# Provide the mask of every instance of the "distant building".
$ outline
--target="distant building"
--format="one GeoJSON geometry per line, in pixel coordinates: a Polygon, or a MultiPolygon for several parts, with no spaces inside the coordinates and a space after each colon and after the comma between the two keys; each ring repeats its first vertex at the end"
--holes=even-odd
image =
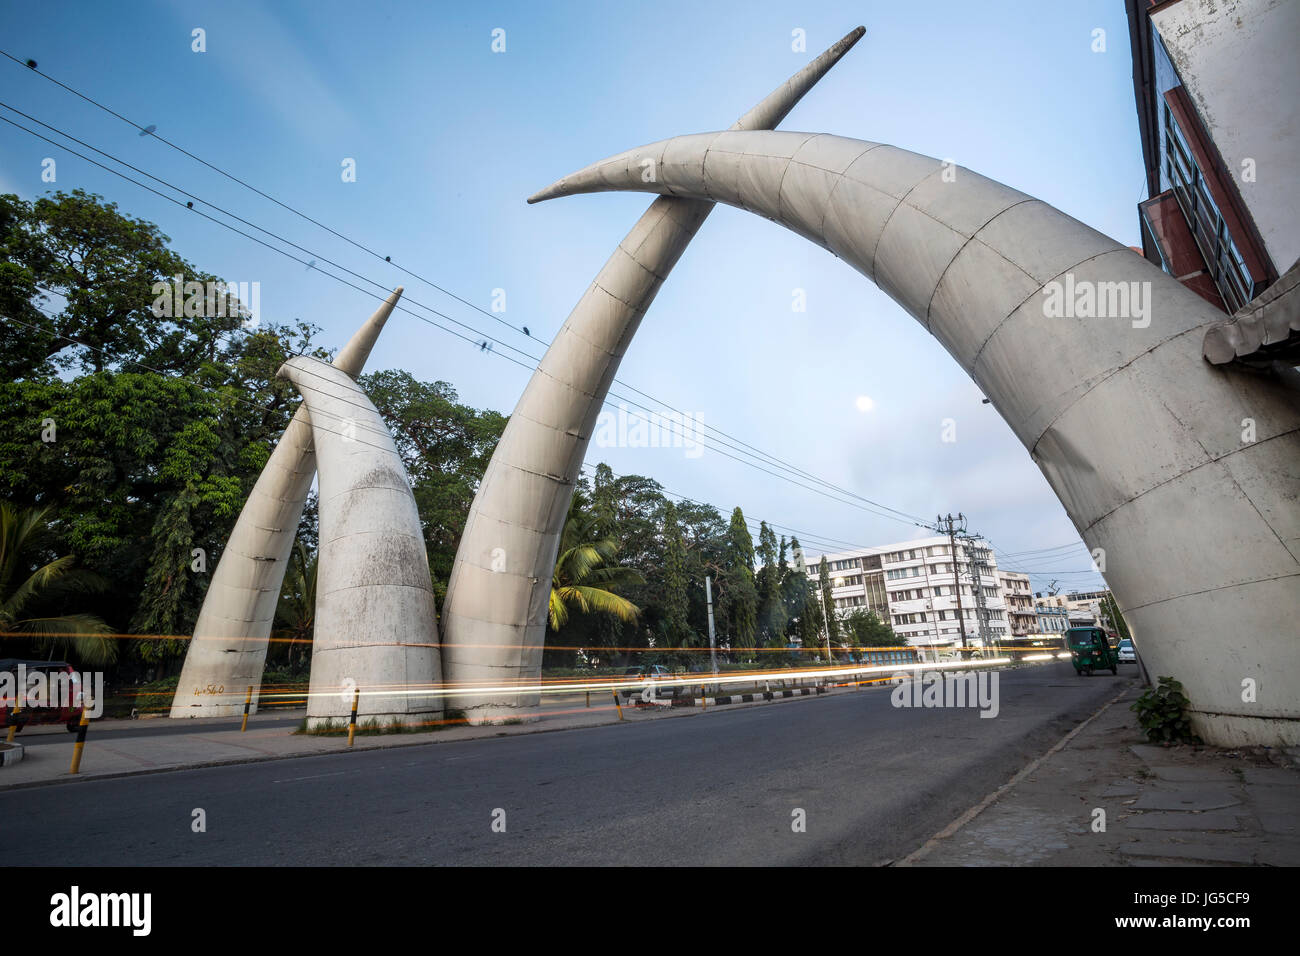
{"type": "Polygon", "coordinates": [[[1045,597],[1041,594],[1035,596],[1035,611],[1037,623],[1038,633],[1050,636],[1056,636],[1064,633],[1070,626],[1068,608],[1063,600],[1059,603],[1053,603],[1053,596],[1045,597]]]}
{"type": "MultiPolygon", "coordinates": [[[[982,540],[958,540],[955,568],[948,536],[942,535],[855,551],[826,554],[836,613],[842,617],[857,608],[873,610],[907,643],[916,645],[961,644],[963,633],[968,644],[980,641],[983,618],[984,632],[990,643],[1006,638],[1010,632],[1007,607],[992,550],[982,540]],[[958,617],[958,590],[962,607],[958,617]],[[979,579],[972,574],[972,559],[979,579]]],[[[807,559],[811,583],[820,588],[817,555],[807,559]]]]}
{"type": "Polygon", "coordinates": [[[1038,621],[1029,576],[1025,573],[998,570],[997,575],[1006,604],[1011,637],[1025,637],[1038,632],[1038,621]]]}

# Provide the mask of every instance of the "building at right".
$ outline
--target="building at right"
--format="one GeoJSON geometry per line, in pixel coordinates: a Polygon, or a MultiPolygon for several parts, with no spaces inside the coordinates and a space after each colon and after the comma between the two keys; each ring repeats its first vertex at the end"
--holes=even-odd
{"type": "Polygon", "coordinates": [[[1126,0],[1133,60],[1133,75],[1148,197],[1138,205],[1144,256],[1226,313],[1235,313],[1262,293],[1300,259],[1300,179],[1296,173],[1300,142],[1296,92],[1300,87],[1300,58],[1295,53],[1300,34],[1300,4],[1289,0],[1126,0]]]}

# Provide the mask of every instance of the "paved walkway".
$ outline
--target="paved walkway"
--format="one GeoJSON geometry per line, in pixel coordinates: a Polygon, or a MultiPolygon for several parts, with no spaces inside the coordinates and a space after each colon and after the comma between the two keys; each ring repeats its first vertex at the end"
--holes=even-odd
{"type": "Polygon", "coordinates": [[[897,865],[938,866],[1088,866],[1249,865],[1294,866],[1300,864],[1300,748],[1232,750],[1212,747],[1164,747],[1148,745],[1129,706],[1142,690],[1132,686],[1056,748],[897,865]]]}

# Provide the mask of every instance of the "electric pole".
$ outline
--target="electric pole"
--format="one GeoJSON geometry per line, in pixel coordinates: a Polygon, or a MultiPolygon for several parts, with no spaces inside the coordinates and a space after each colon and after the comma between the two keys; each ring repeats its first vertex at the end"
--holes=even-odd
{"type": "Polygon", "coordinates": [[[706,575],[706,594],[708,627],[712,670],[714,675],[718,675],[718,669],[716,655],[716,647],[713,606],[710,577],[706,575]]]}
{"type": "Polygon", "coordinates": [[[937,516],[937,530],[944,532],[949,536],[955,594],[957,603],[957,613],[959,629],[963,651],[967,646],[966,635],[960,589],[959,565],[956,547],[956,534],[966,532],[965,517],[960,513],[955,519],[950,513],[946,516],[937,516]]]}
{"type": "Polygon", "coordinates": [[[966,546],[976,602],[977,621],[981,643],[987,652],[990,643],[989,638],[987,603],[982,584],[982,576],[984,569],[990,567],[987,560],[989,553],[986,549],[974,546],[974,538],[969,538],[966,546]]]}

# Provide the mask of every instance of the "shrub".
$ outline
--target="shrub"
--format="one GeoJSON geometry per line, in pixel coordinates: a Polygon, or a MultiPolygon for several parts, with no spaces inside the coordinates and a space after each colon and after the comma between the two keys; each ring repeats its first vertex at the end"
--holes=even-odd
{"type": "Polygon", "coordinates": [[[1168,676],[1160,676],[1155,687],[1148,688],[1130,708],[1138,714],[1138,720],[1150,741],[1157,743],[1201,743],[1200,738],[1191,731],[1191,725],[1186,713],[1189,701],[1180,682],[1168,676]]]}

